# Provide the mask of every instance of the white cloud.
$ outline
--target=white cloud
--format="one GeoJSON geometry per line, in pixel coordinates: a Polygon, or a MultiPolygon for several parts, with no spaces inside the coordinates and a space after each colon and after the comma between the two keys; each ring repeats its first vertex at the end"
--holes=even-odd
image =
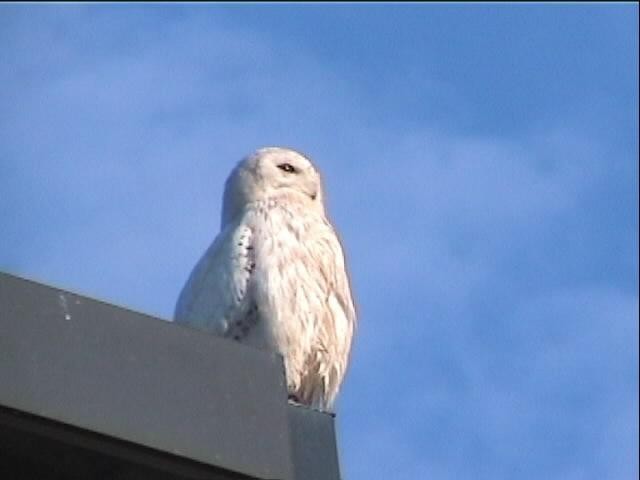
{"type": "MultiPolygon", "coordinates": [[[[637,322],[630,324],[638,299],[600,286],[514,292],[504,272],[527,267],[514,263],[526,253],[548,247],[538,241],[554,222],[583,215],[584,201],[598,184],[608,161],[597,139],[586,137],[578,126],[554,126],[513,137],[465,136],[426,125],[403,131],[370,123],[371,107],[339,73],[293,44],[285,48],[251,31],[224,27],[213,18],[188,13],[182,19],[141,21],[141,17],[82,8],[60,8],[55,15],[17,16],[3,35],[1,79],[10,86],[0,98],[7,108],[0,116],[0,155],[11,160],[0,178],[2,236],[11,240],[0,247],[0,267],[167,318],[183,280],[218,228],[221,189],[227,173],[239,157],[264,144],[288,144],[309,152],[325,171],[331,211],[344,235],[362,316],[353,367],[346,385],[341,441],[347,478],[484,478],[516,471],[519,463],[539,456],[548,413],[563,435],[573,427],[563,416],[581,420],[593,414],[607,440],[583,448],[602,472],[627,473],[628,453],[615,445],[633,443],[633,431],[619,427],[633,417],[626,386],[616,381],[628,377],[627,361],[637,360],[637,322]],[[575,379],[584,377],[606,393],[601,398],[587,398],[589,410],[572,415],[562,395],[582,392],[575,379]],[[482,465],[485,477],[470,471],[482,465]]],[[[563,474],[589,479],[588,474],[569,462],[563,474]]],[[[460,100],[444,85],[448,98],[460,109],[460,100]]],[[[550,466],[550,478],[565,478],[550,466]]]]}

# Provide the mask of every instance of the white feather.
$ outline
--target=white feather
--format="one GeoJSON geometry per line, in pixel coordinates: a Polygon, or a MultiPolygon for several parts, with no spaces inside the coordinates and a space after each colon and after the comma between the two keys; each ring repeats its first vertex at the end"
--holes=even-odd
{"type": "Polygon", "coordinates": [[[238,164],[227,181],[225,190],[221,232],[194,268],[177,302],[175,320],[204,330],[278,353],[283,356],[289,392],[302,403],[321,409],[331,409],[346,371],[356,319],[342,248],[333,228],[326,218],[320,176],[308,159],[294,151],[278,148],[267,148],[258,151],[238,164]],[[284,164],[291,166],[292,172],[284,170],[284,164]]]}

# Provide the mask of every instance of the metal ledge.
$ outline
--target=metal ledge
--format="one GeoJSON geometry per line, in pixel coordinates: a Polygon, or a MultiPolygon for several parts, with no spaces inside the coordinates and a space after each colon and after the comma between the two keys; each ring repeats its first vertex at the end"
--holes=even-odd
{"type": "Polygon", "coordinates": [[[67,458],[68,472],[48,478],[76,478],[203,478],[307,480],[340,478],[332,415],[288,404],[281,356],[246,347],[208,334],[0,272],[0,459],[54,473],[47,458],[67,458]],[[86,473],[98,465],[104,474],[86,473]],[[20,448],[35,442],[43,448],[20,448]]]}

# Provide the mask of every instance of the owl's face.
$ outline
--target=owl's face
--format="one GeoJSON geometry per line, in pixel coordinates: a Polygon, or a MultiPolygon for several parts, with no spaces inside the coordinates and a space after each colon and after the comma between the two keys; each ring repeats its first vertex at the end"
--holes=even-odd
{"type": "Polygon", "coordinates": [[[247,203],[268,198],[279,198],[287,202],[300,202],[310,209],[324,212],[322,187],[320,175],[310,160],[298,152],[288,149],[276,147],[261,148],[240,162],[232,172],[226,183],[225,189],[222,221],[223,225],[234,217],[247,203]]]}

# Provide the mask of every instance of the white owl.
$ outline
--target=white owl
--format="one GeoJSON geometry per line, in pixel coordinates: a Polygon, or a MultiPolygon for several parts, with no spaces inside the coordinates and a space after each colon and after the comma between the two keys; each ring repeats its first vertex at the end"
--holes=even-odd
{"type": "Polygon", "coordinates": [[[280,353],[284,359],[285,371],[290,398],[321,410],[331,409],[347,368],[356,318],[342,247],[334,229],[326,216],[320,175],[310,160],[301,154],[289,149],[272,147],[261,149],[241,161],[233,170],[226,182],[223,203],[221,231],[195,267],[181,293],[176,306],[175,320],[246,344],[280,353]]]}

